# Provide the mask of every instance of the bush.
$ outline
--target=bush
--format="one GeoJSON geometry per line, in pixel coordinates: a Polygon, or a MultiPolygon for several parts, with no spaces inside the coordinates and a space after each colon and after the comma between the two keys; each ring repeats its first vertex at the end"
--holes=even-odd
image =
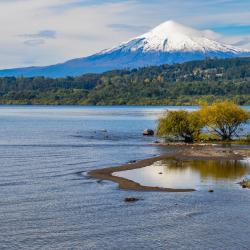
{"type": "Polygon", "coordinates": [[[202,119],[200,119],[200,115],[199,111],[190,112],[182,110],[178,110],[180,111],[168,111],[159,121],[157,128],[157,135],[160,136],[174,136],[182,139],[186,142],[192,142],[198,138],[201,130],[204,125],[202,122],[202,119]]]}
{"type": "Polygon", "coordinates": [[[159,120],[157,128],[157,135],[163,137],[174,137],[178,139],[182,139],[186,142],[192,142],[196,140],[203,140],[207,141],[216,140],[229,141],[238,136],[242,128],[242,125],[247,123],[250,117],[249,112],[243,109],[232,102],[226,101],[221,102],[216,102],[211,105],[203,104],[200,110],[191,112],[186,111],[182,110],[176,111],[169,111],[159,120]],[[207,130],[209,134],[205,133],[203,132],[207,130]],[[203,134],[201,134],[202,130],[203,134]]]}

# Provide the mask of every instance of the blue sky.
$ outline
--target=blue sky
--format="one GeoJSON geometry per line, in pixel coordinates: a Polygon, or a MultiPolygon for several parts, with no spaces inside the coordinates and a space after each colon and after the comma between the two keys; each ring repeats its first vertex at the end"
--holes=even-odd
{"type": "Polygon", "coordinates": [[[154,0],[61,0],[0,0],[0,30],[1,34],[0,41],[0,68],[5,68],[35,65],[46,65],[64,61],[71,58],[82,57],[119,44],[145,32],[159,24],[170,19],[198,29],[212,30],[215,38],[224,42],[250,49],[250,0],[154,0]]]}

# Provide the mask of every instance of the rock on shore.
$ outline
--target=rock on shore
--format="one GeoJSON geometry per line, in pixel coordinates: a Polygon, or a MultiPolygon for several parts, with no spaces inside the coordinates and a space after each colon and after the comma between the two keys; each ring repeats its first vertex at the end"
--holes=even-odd
{"type": "Polygon", "coordinates": [[[245,179],[247,180],[242,180],[244,181],[240,182],[240,184],[242,187],[243,188],[250,188],[250,179],[245,179]]]}
{"type": "Polygon", "coordinates": [[[154,131],[151,129],[146,129],[143,131],[143,135],[146,136],[153,136],[154,135],[154,131]]]}

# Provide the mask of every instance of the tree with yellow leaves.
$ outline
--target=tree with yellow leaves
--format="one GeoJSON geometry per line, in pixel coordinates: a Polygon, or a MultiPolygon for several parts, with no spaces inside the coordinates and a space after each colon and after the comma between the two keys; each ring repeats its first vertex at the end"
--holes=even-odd
{"type": "Polygon", "coordinates": [[[211,105],[203,104],[200,110],[200,116],[204,123],[210,132],[220,137],[224,141],[229,141],[238,136],[242,126],[248,122],[250,117],[249,112],[240,107],[234,103],[229,101],[224,101],[222,102],[216,102],[211,105]]]}
{"type": "Polygon", "coordinates": [[[162,136],[160,137],[169,136],[174,136],[174,137],[183,139],[186,142],[192,142],[199,137],[200,132],[202,128],[204,125],[201,120],[200,117],[199,111],[188,112],[188,111],[183,110],[180,110],[176,111],[167,111],[165,115],[159,120],[157,128],[157,136],[162,136]]]}
{"type": "Polygon", "coordinates": [[[182,139],[186,142],[192,142],[199,139],[201,131],[206,128],[209,132],[221,138],[222,141],[229,141],[236,137],[238,137],[243,125],[249,121],[250,117],[249,112],[232,102],[228,101],[224,101],[220,102],[216,102],[210,105],[205,103],[201,105],[201,109],[197,111],[188,112],[183,110],[173,111],[169,111],[159,120],[157,128],[157,135],[162,137],[167,136],[173,136],[177,138],[182,139]]]}

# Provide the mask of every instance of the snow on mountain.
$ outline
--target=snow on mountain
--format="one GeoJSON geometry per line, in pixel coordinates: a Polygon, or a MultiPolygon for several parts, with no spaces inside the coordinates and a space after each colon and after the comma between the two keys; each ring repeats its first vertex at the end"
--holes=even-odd
{"type": "Polygon", "coordinates": [[[189,27],[185,26],[173,21],[167,21],[158,26],[150,31],[127,42],[123,43],[119,46],[115,48],[103,51],[102,54],[119,50],[133,52],[141,50],[145,53],[148,52],[175,52],[179,51],[192,52],[197,52],[197,51],[205,53],[211,51],[215,51],[237,53],[243,53],[248,51],[235,47],[229,45],[225,45],[218,42],[205,37],[205,32],[199,31],[189,27]]]}
{"type": "Polygon", "coordinates": [[[105,50],[88,57],[70,60],[64,63],[45,67],[32,67],[15,69],[1,70],[0,76],[41,76],[56,77],[80,75],[84,73],[100,73],[108,70],[130,68],[136,68],[145,66],[178,63],[195,60],[201,60],[207,58],[226,58],[250,56],[250,52],[230,45],[226,45],[211,39],[207,36],[207,32],[197,30],[172,21],[168,21],[161,24],[147,33],[137,37],[114,48],[105,50]]]}

